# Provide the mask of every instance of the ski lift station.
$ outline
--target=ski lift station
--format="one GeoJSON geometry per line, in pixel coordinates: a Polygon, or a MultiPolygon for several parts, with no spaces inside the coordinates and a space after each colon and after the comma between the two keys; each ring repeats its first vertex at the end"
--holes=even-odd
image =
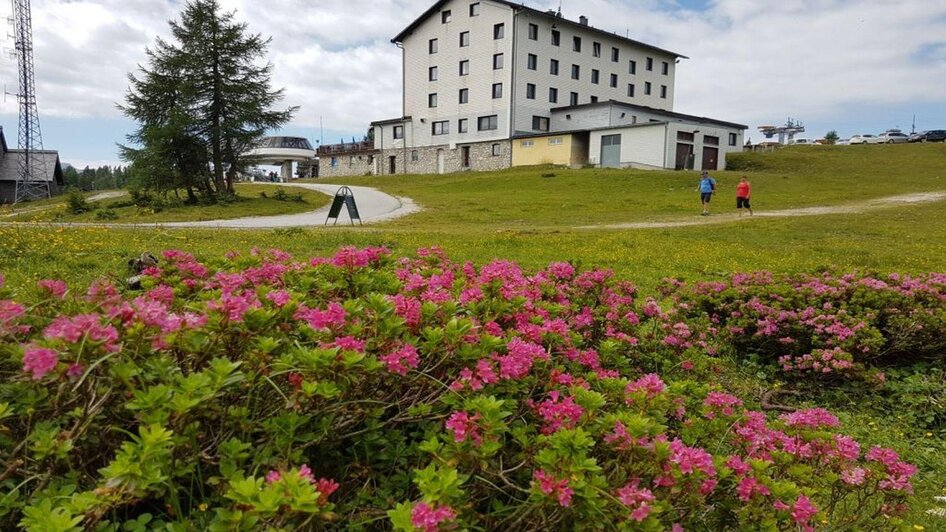
{"type": "Polygon", "coordinates": [[[280,177],[281,182],[289,182],[293,175],[293,163],[314,163],[316,156],[316,151],[306,137],[270,136],[262,139],[256,148],[250,150],[244,155],[254,158],[256,163],[260,164],[281,166],[280,177]]]}

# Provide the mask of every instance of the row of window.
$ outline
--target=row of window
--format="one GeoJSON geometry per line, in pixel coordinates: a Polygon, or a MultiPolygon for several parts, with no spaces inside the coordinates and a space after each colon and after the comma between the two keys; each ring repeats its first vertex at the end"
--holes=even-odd
{"type": "MultiPolygon", "coordinates": [[[[458,90],[458,104],[465,104],[469,103],[470,93],[468,88],[463,88],[458,90]]],[[[492,99],[499,99],[503,97],[503,83],[494,83],[492,86],[492,99]]],[[[526,99],[535,100],[537,97],[537,86],[529,82],[526,86],[526,99]]],[[[428,108],[437,108],[439,104],[439,93],[428,93],[428,108]]],[[[558,103],[559,90],[552,86],[549,90],[548,103],[558,103]]],[[[628,84],[627,89],[627,96],[633,99],[636,95],[636,84],[628,84]]],[[[577,92],[571,92],[569,105],[578,105],[579,96],[577,92]]],[[[660,99],[666,99],[668,95],[668,87],[665,85],[660,85],[660,99]]],[[[651,82],[644,82],[644,95],[652,95],[652,86],[651,82]]],[[[591,96],[591,103],[596,103],[599,98],[595,96],[591,96]]],[[[617,87],[616,83],[612,83],[611,87],[617,87]]]]}
{"type": "MultiPolygon", "coordinates": [[[[458,72],[460,77],[469,76],[471,71],[470,60],[461,60],[458,64],[458,72]]],[[[504,54],[499,53],[493,55],[493,70],[500,70],[504,68],[504,54]]],[[[536,71],[538,63],[538,57],[532,53],[527,56],[527,69],[536,71]]],[[[428,68],[428,80],[432,82],[439,80],[439,66],[432,66],[428,68]]],[[[581,81],[581,66],[574,63],[571,67],[571,79],[581,81]]],[[[555,59],[550,59],[550,74],[555,76],[559,75],[559,61],[555,59]]],[[[591,84],[600,84],[601,76],[600,70],[596,69],[591,69],[591,84]]],[[[619,84],[619,75],[612,72],[609,76],[609,86],[613,88],[617,88],[619,84]]],[[[662,85],[662,92],[666,98],[666,85],[662,85]]],[[[632,61],[631,74],[637,70],[632,61]]],[[[652,82],[645,82],[645,86],[650,86],[652,82]]],[[[647,94],[651,94],[648,89],[647,94]]]]}
{"type": "MultiPolygon", "coordinates": [[[[498,23],[493,26],[493,40],[503,39],[505,34],[505,23],[498,23]]],[[[539,28],[537,24],[529,23],[528,28],[528,40],[539,41],[539,28]]],[[[459,47],[470,47],[470,31],[464,31],[459,34],[459,47]]],[[[577,53],[582,53],[582,36],[572,36],[572,50],[577,53]]],[[[561,32],[552,28],[551,33],[551,44],[557,47],[561,45],[561,32]]],[[[602,54],[602,43],[593,40],[592,45],[592,56],[599,59],[602,54]]],[[[617,47],[612,46],[610,52],[610,60],[616,63],[620,62],[621,50],[617,47]]],[[[439,40],[435,38],[429,40],[429,54],[436,54],[439,50],[439,40]]],[[[445,10],[441,12],[442,23],[449,23],[452,19],[452,10],[445,10]]],[[[653,57],[645,57],[645,70],[653,71],[655,62],[653,57]]],[[[470,17],[479,16],[479,2],[470,5],[470,17]]],[[[668,61],[661,61],[661,75],[669,75],[669,69],[670,65],[668,61]]],[[[636,61],[632,60],[628,63],[631,75],[636,73],[636,61]]]]}
{"type": "MultiPolygon", "coordinates": [[[[477,118],[477,131],[489,131],[498,129],[498,115],[490,115],[477,118]]],[[[450,134],[450,120],[434,121],[431,125],[431,134],[435,136],[450,134]]],[[[469,119],[458,119],[458,133],[469,133],[469,119]]]]}

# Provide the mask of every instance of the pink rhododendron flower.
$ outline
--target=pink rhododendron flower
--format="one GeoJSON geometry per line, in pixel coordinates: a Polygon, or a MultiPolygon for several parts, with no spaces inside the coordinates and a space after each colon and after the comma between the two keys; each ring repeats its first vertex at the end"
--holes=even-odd
{"type": "Polygon", "coordinates": [[[344,326],[347,315],[347,311],[338,303],[332,301],[325,310],[313,309],[309,309],[303,306],[299,308],[295,315],[295,319],[300,319],[307,322],[312,329],[319,330],[337,328],[344,326]]]}
{"type": "Polygon", "coordinates": [[[616,495],[619,500],[626,506],[632,509],[631,518],[638,522],[642,521],[651,513],[651,508],[649,504],[655,500],[655,497],[649,489],[639,487],[640,479],[634,479],[626,485],[618,489],[616,495]]]}
{"type": "Polygon", "coordinates": [[[566,507],[570,506],[572,497],[574,492],[568,485],[568,478],[556,480],[554,476],[542,470],[535,470],[534,475],[533,486],[537,483],[540,490],[545,494],[555,496],[561,507],[566,507]]]}
{"type": "Polygon", "coordinates": [[[379,357],[379,360],[387,366],[388,371],[402,376],[407,374],[409,370],[417,368],[419,364],[419,356],[415,347],[410,344],[405,344],[399,349],[389,354],[379,357]]]}
{"type": "Polygon", "coordinates": [[[818,510],[811,502],[809,498],[804,495],[800,495],[792,506],[791,516],[796,522],[804,528],[809,529],[808,523],[811,518],[817,514],[818,510]]]}
{"type": "Polygon", "coordinates": [[[39,380],[55,368],[58,363],[58,355],[53,349],[35,347],[31,347],[26,349],[23,360],[23,371],[32,373],[33,380],[39,380]]]}
{"type": "Polygon", "coordinates": [[[280,481],[282,477],[281,473],[275,470],[272,470],[266,475],[265,479],[267,483],[272,484],[280,481]]]}
{"type": "Polygon", "coordinates": [[[338,348],[343,351],[350,351],[361,352],[365,349],[366,342],[350,336],[337,338],[330,346],[338,348]]]}
{"type": "Polygon", "coordinates": [[[59,339],[71,343],[76,343],[84,339],[89,342],[100,343],[107,352],[115,352],[119,350],[118,341],[119,337],[116,329],[110,324],[103,325],[101,321],[102,316],[95,314],[83,314],[74,316],[58,316],[44,331],[44,336],[49,339],[59,339]]]}
{"type": "Polygon", "coordinates": [[[771,493],[768,487],[759,482],[756,478],[748,476],[741,480],[737,488],[738,498],[744,502],[748,502],[752,497],[754,495],[770,495],[771,493]]]}
{"type": "Polygon", "coordinates": [[[867,470],[863,468],[858,467],[848,470],[842,471],[841,476],[842,481],[846,484],[854,486],[862,486],[866,480],[867,474],[867,470]]]}
{"type": "Polygon", "coordinates": [[[544,419],[545,424],[542,428],[542,434],[551,434],[563,428],[569,429],[575,427],[584,411],[582,407],[573,401],[575,400],[570,396],[562,398],[559,392],[554,390],[548,393],[549,398],[535,406],[537,413],[544,419]]]}
{"type": "MultiPolygon", "coordinates": [[[[629,383],[625,390],[625,394],[628,396],[642,391],[648,400],[654,398],[666,389],[666,385],[657,374],[648,374],[633,382],[629,383]]],[[[627,397],[626,401],[629,405],[633,403],[633,397],[627,397]]]]}
{"type": "Polygon", "coordinates": [[[320,478],[314,481],[315,488],[320,494],[319,502],[323,504],[327,503],[328,498],[340,487],[339,483],[332,479],[320,478]]]}
{"type": "Polygon", "coordinates": [[[62,300],[68,289],[67,284],[61,280],[45,279],[37,282],[38,288],[46,294],[62,300]]]}
{"type": "Polygon", "coordinates": [[[289,303],[291,299],[291,294],[284,290],[276,290],[266,294],[266,299],[270,301],[277,307],[282,307],[289,303]]]}
{"type": "Polygon", "coordinates": [[[481,418],[480,414],[476,413],[471,416],[468,412],[458,411],[453,413],[445,423],[446,428],[452,432],[454,437],[454,442],[461,443],[469,439],[473,441],[476,446],[482,445],[483,440],[481,430],[477,423],[481,418]]]}
{"type": "Polygon", "coordinates": [[[722,392],[710,392],[707,396],[703,403],[708,410],[706,417],[713,420],[718,413],[728,417],[735,415],[735,408],[743,405],[742,401],[736,397],[722,392]]]}
{"type": "Polygon", "coordinates": [[[66,373],[67,377],[72,378],[76,378],[82,375],[85,369],[83,365],[76,363],[72,363],[68,368],[66,373]]]}
{"type": "Polygon", "coordinates": [[[442,524],[451,522],[455,519],[457,514],[451,507],[444,505],[434,507],[424,502],[420,502],[415,505],[411,512],[411,524],[424,532],[437,532],[442,524]]]}
{"type": "Polygon", "coordinates": [[[16,324],[17,320],[25,314],[25,306],[8,300],[0,300],[0,338],[20,334],[24,334],[30,330],[29,326],[16,324]]]}

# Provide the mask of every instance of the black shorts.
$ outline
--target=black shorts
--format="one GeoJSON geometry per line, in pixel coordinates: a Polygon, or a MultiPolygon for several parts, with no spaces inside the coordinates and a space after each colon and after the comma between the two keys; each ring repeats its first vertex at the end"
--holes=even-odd
{"type": "Polygon", "coordinates": [[[739,209],[743,208],[750,209],[751,209],[750,202],[749,198],[745,198],[737,197],[736,200],[736,208],[739,209]]]}
{"type": "Polygon", "coordinates": [[[701,193],[701,199],[703,203],[709,203],[711,200],[713,193],[709,192],[703,192],[705,193],[701,193]]]}

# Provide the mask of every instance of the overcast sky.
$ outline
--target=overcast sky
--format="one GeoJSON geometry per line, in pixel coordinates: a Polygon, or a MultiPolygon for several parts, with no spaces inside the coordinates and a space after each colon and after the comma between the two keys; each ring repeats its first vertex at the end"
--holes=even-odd
{"type": "MultiPolygon", "coordinates": [[[[563,15],[571,20],[585,14],[597,28],[618,32],[689,57],[678,66],[674,110],[750,125],[748,134],[755,143],[762,139],[755,126],[782,123],[791,116],[809,127],[805,136],[816,138],[835,128],[843,137],[862,132],[876,133],[892,127],[909,130],[915,113],[917,129],[946,128],[946,0],[564,0],[563,15]]],[[[430,6],[433,0],[221,0],[255,31],[273,37],[269,56],[274,65],[274,86],[286,88],[286,105],[299,105],[300,111],[284,132],[319,139],[321,116],[326,144],[363,135],[370,121],[400,116],[400,52],[389,40],[430,6]]],[[[32,0],[37,97],[46,148],[59,149],[63,161],[79,166],[117,163],[116,145],[133,126],[115,109],[127,86],[126,75],[144,60],[144,48],[168,33],[167,21],[176,17],[182,2],[167,0],[32,0]]],[[[0,40],[0,78],[8,92],[16,92],[16,68],[12,39],[0,40]]],[[[17,108],[15,98],[7,97],[0,107],[0,120],[10,145],[16,144],[17,108]]],[[[557,8],[558,0],[528,0],[524,3],[536,9],[557,8]]],[[[10,16],[9,3],[1,3],[0,15],[10,16]]]]}

